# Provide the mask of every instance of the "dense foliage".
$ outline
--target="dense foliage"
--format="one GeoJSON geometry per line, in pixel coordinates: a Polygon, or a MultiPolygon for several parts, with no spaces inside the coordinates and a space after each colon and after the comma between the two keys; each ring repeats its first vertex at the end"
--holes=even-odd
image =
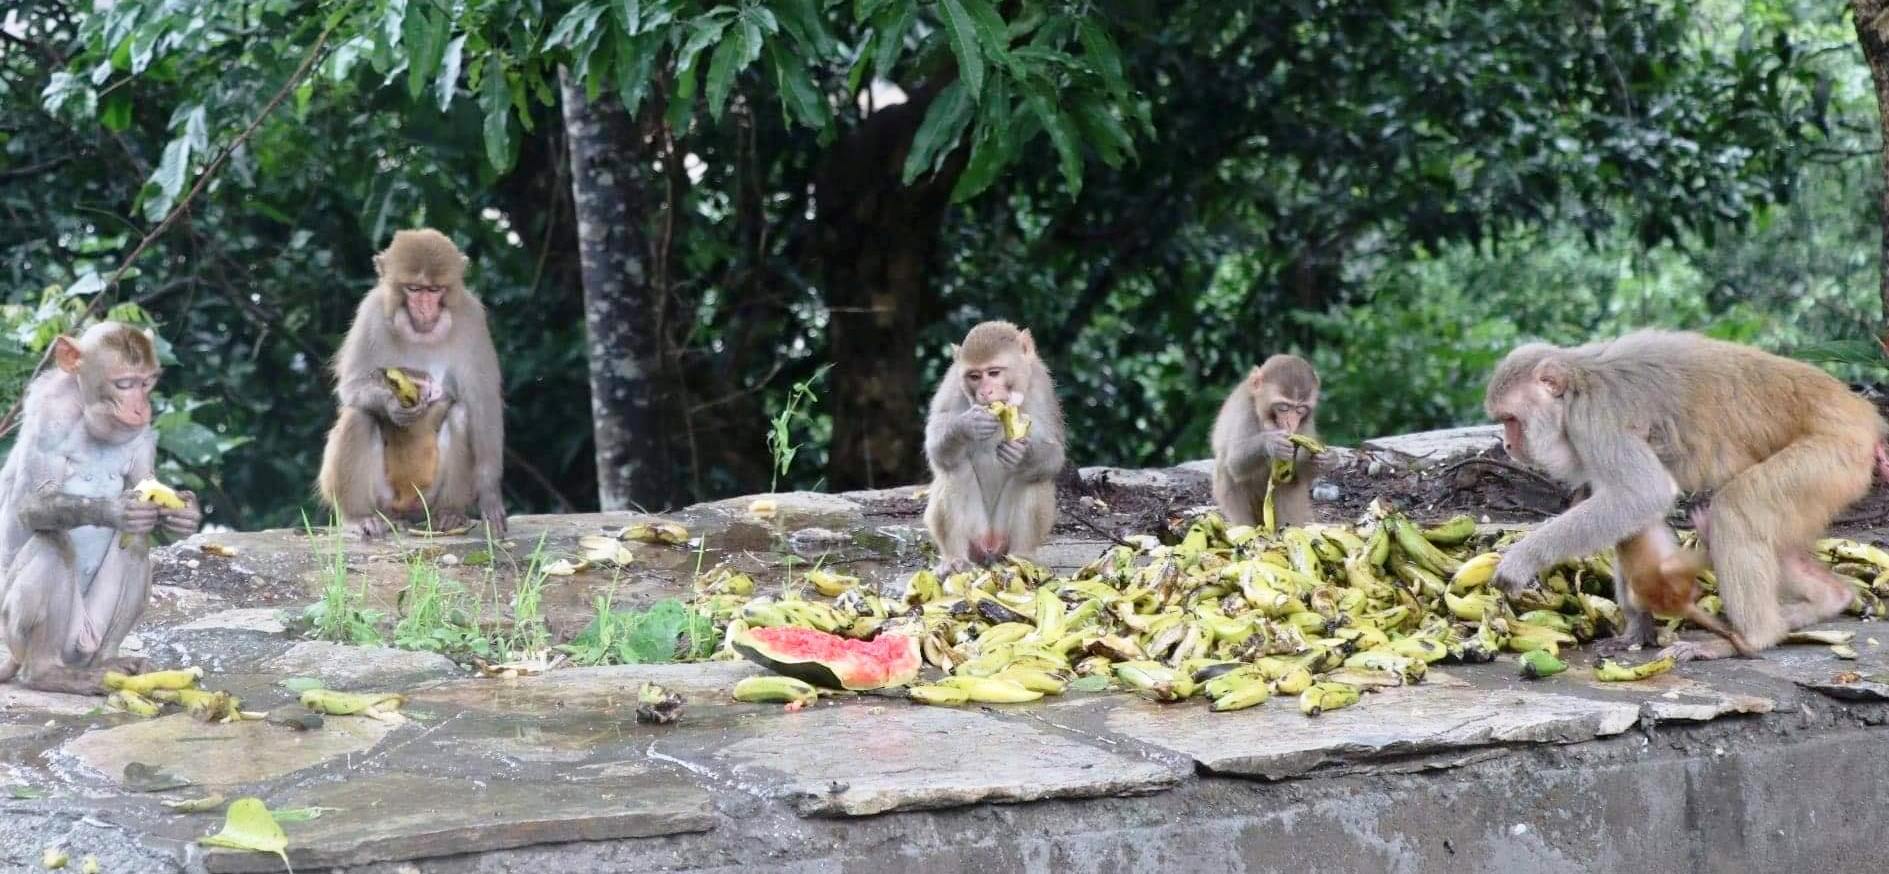
{"type": "MultiPolygon", "coordinates": [[[[153,319],[174,351],[163,422],[171,474],[210,493],[214,521],[247,527],[298,522],[332,410],[324,368],[372,274],[370,256],[395,228],[425,223],[447,230],[474,258],[473,284],[492,309],[510,397],[510,500],[522,509],[596,504],[577,228],[557,84],[561,65],[597,99],[632,110],[652,289],[665,306],[663,389],[686,446],[686,493],[711,496],[770,485],[769,420],[824,363],[917,355],[908,407],[881,414],[913,425],[950,340],[979,318],[1009,317],[1033,326],[1059,376],[1077,463],[1143,464],[1199,457],[1220,391],[1266,353],[1293,348],[1313,357],[1326,378],[1325,431],[1340,438],[1478,420],[1481,373],[1521,337],[1572,341],[1644,325],[1699,328],[1825,361],[1850,378],[1873,374],[1864,343],[1876,325],[1876,112],[1850,24],[1826,4],[1581,2],[1200,2],[991,0],[591,0],[118,1],[97,12],[75,0],[28,0],[0,24],[0,263],[9,292],[0,344],[0,401],[10,401],[47,342],[95,297],[153,319]],[[874,349],[831,325],[857,300],[837,257],[866,261],[874,248],[912,253],[925,268],[890,304],[917,317],[916,348],[874,349]],[[945,192],[935,226],[880,227],[845,250],[830,239],[832,214],[864,214],[930,185],[945,192]],[[253,123],[257,125],[115,287],[106,280],[253,123]],[[884,151],[891,168],[840,187],[835,174],[884,151]]],[[[849,377],[842,368],[811,382],[816,399],[782,424],[799,453],[781,485],[819,485],[829,452],[859,424],[827,413],[849,377]]]]}

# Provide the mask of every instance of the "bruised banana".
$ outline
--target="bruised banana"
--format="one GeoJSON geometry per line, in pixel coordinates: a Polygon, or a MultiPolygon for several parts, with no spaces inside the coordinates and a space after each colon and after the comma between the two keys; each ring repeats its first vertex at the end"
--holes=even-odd
{"type": "Polygon", "coordinates": [[[803,572],[803,577],[820,595],[831,598],[836,597],[859,585],[859,578],[821,569],[814,569],[803,572]]]}
{"type": "Polygon", "coordinates": [[[1005,441],[1017,441],[1027,436],[1031,426],[1031,418],[1016,405],[1001,401],[993,401],[987,407],[988,411],[998,419],[1002,427],[1005,441]]]}
{"type": "Polygon", "coordinates": [[[952,676],[940,681],[940,685],[965,691],[970,701],[981,703],[1024,703],[1041,699],[1043,693],[1032,690],[1010,680],[993,677],[952,676]]]}
{"type": "Polygon", "coordinates": [[[969,702],[969,693],[965,690],[957,687],[938,685],[919,685],[907,688],[907,694],[910,699],[923,704],[935,706],[959,706],[969,702]]]}
{"type": "Polygon", "coordinates": [[[1332,682],[1320,682],[1313,685],[1300,694],[1299,705],[1301,712],[1308,716],[1317,716],[1324,712],[1344,708],[1356,703],[1360,697],[1360,688],[1348,684],[1332,682]]]}
{"type": "Polygon", "coordinates": [[[747,677],[736,683],[732,694],[736,701],[748,703],[810,704],[818,698],[818,691],[808,683],[794,678],[781,676],[747,677]]]}
{"type": "Polygon", "coordinates": [[[1258,675],[1249,675],[1236,682],[1213,699],[1210,709],[1215,712],[1231,712],[1251,707],[1263,703],[1270,698],[1273,693],[1271,685],[1258,675]]]}
{"type": "Polygon", "coordinates": [[[184,669],[151,672],[134,675],[127,675],[116,672],[106,672],[103,676],[103,685],[107,691],[125,690],[141,696],[147,696],[158,690],[175,690],[192,689],[205,673],[199,665],[184,669]]]}
{"type": "Polygon", "coordinates": [[[395,396],[398,402],[402,407],[409,408],[416,406],[420,402],[421,392],[418,383],[399,368],[387,368],[384,372],[385,379],[395,396]]]}
{"type": "Polygon", "coordinates": [[[1629,667],[1623,666],[1610,659],[1603,659],[1594,672],[1594,679],[1605,682],[1622,682],[1643,680],[1669,671],[1676,665],[1672,657],[1664,657],[1629,667]]]}
{"type": "Polygon", "coordinates": [[[157,717],[161,711],[160,705],[138,693],[127,689],[119,689],[106,698],[107,705],[143,718],[157,717]]]}

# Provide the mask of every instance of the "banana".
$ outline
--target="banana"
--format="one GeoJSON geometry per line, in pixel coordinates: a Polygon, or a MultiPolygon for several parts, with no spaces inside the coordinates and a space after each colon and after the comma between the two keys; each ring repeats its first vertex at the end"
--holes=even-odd
{"type": "Polygon", "coordinates": [[[417,383],[402,370],[398,368],[387,368],[384,372],[384,378],[393,392],[399,404],[403,407],[410,408],[419,404],[421,397],[420,390],[417,383]]]}
{"type": "Polygon", "coordinates": [[[651,544],[674,545],[685,543],[689,538],[689,532],[684,526],[671,522],[659,521],[647,523],[636,523],[628,526],[619,534],[620,538],[627,541],[651,544]]]}
{"type": "Polygon", "coordinates": [[[859,585],[859,577],[849,576],[822,569],[814,569],[804,572],[803,577],[820,595],[831,598],[837,597],[859,585]]]}
{"type": "Polygon", "coordinates": [[[1357,687],[1348,684],[1331,682],[1321,682],[1313,685],[1302,692],[1299,697],[1299,706],[1301,713],[1310,716],[1317,716],[1325,712],[1350,706],[1359,700],[1361,690],[1357,687]]]}
{"type": "Polygon", "coordinates": [[[1274,681],[1274,688],[1279,694],[1286,695],[1300,694],[1315,684],[1315,679],[1312,673],[1304,667],[1294,667],[1274,681]]]}
{"type": "Polygon", "coordinates": [[[157,690],[177,690],[194,688],[204,675],[203,669],[197,665],[186,669],[151,672],[134,675],[127,675],[116,672],[106,672],[102,678],[104,688],[109,691],[123,690],[146,696],[157,690]]]}
{"type": "Polygon", "coordinates": [[[1394,654],[1380,650],[1370,650],[1356,653],[1346,659],[1343,665],[1348,668],[1382,671],[1397,675],[1406,683],[1419,683],[1427,674],[1427,661],[1394,654]]]}
{"type": "Polygon", "coordinates": [[[1500,553],[1486,552],[1478,555],[1464,562],[1451,577],[1449,584],[1449,591],[1462,594],[1472,589],[1484,588],[1493,578],[1496,568],[1500,561],[1500,553]]]}
{"type": "Polygon", "coordinates": [[[1065,691],[1069,680],[1047,670],[1013,665],[994,675],[996,679],[1008,681],[1031,691],[1053,696],[1060,695],[1065,691]]]}
{"type": "Polygon", "coordinates": [[[323,714],[337,716],[360,715],[385,721],[401,721],[397,709],[406,702],[405,696],[397,693],[348,693],[325,689],[309,689],[300,695],[299,701],[304,708],[323,714]]]}
{"type": "Polygon", "coordinates": [[[1189,676],[1152,660],[1138,660],[1119,663],[1114,666],[1115,677],[1128,687],[1156,701],[1167,702],[1183,700],[1191,696],[1197,687],[1189,676]]]}
{"type": "Polygon", "coordinates": [[[1497,610],[1498,604],[1495,596],[1486,592],[1473,594],[1459,595],[1446,591],[1443,596],[1445,604],[1451,615],[1464,622],[1482,622],[1485,616],[1497,610]]]}
{"type": "Polygon", "coordinates": [[[1438,547],[1452,547],[1461,545],[1474,535],[1476,526],[1473,518],[1465,514],[1459,514],[1443,523],[1421,531],[1424,538],[1438,547]]]}
{"type": "Polygon", "coordinates": [[[819,696],[818,690],[810,684],[794,678],[781,676],[757,676],[745,678],[737,682],[732,692],[734,700],[746,703],[779,703],[803,705],[813,703],[819,696]]]}
{"type": "Polygon", "coordinates": [[[961,688],[939,685],[918,685],[907,688],[907,693],[910,699],[926,705],[941,706],[961,706],[969,701],[969,693],[961,688]]]}
{"type": "Polygon", "coordinates": [[[1610,659],[1603,659],[1594,672],[1594,679],[1605,682],[1619,682],[1643,680],[1670,671],[1675,665],[1673,658],[1667,657],[1646,662],[1630,667],[1623,666],[1610,659]]]}
{"type": "Polygon", "coordinates": [[[157,703],[130,689],[120,689],[107,696],[106,703],[110,706],[143,718],[151,718],[159,715],[161,708],[157,703]]]}
{"type": "Polygon", "coordinates": [[[1270,685],[1270,678],[1253,666],[1247,665],[1209,679],[1200,684],[1200,689],[1206,696],[1216,699],[1251,682],[1270,685]]]}
{"type": "Polygon", "coordinates": [[[1388,649],[1397,654],[1433,664],[1446,658],[1450,655],[1448,646],[1435,638],[1413,637],[1406,636],[1392,641],[1388,649]]]}
{"type": "Polygon", "coordinates": [[[1251,676],[1223,691],[1213,699],[1210,710],[1214,712],[1229,712],[1243,709],[1263,703],[1270,698],[1273,693],[1269,684],[1257,676],[1251,676]]]}
{"type": "Polygon", "coordinates": [[[1037,700],[1043,697],[1043,693],[1032,690],[1009,680],[992,677],[953,676],[943,679],[939,684],[966,692],[970,701],[981,703],[1023,703],[1037,700]]]}
{"type": "Polygon", "coordinates": [[[1827,630],[1802,630],[1791,632],[1784,637],[1784,642],[1794,644],[1835,645],[1845,645],[1853,642],[1855,636],[1853,632],[1827,630]]]}
{"type": "Polygon", "coordinates": [[[1881,570],[1889,570],[1889,552],[1881,548],[1847,539],[1829,538],[1818,541],[1817,548],[1819,552],[1842,559],[1870,564],[1881,570]]]}
{"type": "Polygon", "coordinates": [[[1002,623],[988,628],[975,640],[979,653],[986,653],[999,646],[1016,643],[1031,635],[1036,630],[1033,626],[1022,623],[1002,623]]]}
{"type": "Polygon", "coordinates": [[[1567,665],[1546,649],[1537,649],[1522,654],[1519,660],[1521,676],[1526,679],[1541,679],[1561,673],[1567,669],[1567,665]]]}

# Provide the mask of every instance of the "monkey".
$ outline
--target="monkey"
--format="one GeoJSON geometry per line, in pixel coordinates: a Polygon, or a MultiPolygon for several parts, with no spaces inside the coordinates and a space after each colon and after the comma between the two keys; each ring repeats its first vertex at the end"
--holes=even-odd
{"type": "Polygon", "coordinates": [[[74,338],[56,337],[51,352],[54,365],[28,386],[18,438],[0,470],[0,662],[0,683],[12,679],[39,691],[104,695],[101,683],[105,671],[136,673],[144,668],[143,658],[120,656],[117,649],[147,608],[152,579],[149,534],[158,528],[178,537],[197,532],[202,516],[195,493],[180,491],[183,509],[164,509],[136,497],[133,485],[154,475],[156,442],[150,398],[161,370],[152,335],[122,323],[101,321],[74,338]]]}
{"type": "MultiPolygon", "coordinates": [[[[1829,375],[1807,364],[1691,333],[1648,330],[1573,348],[1532,342],[1512,350],[1495,368],[1486,391],[1485,409],[1503,428],[1503,445],[1518,460],[1539,466],[1565,485],[1590,487],[1593,496],[1545,523],[1509,550],[1497,566],[1496,581],[1511,593],[1532,584],[1541,570],[1558,560],[1591,554],[1650,528],[1665,518],[1679,491],[1715,490],[1704,537],[1732,626],[1755,653],[1775,645],[1788,631],[1836,616],[1851,603],[1852,590],[1810,554],[1810,547],[1838,512],[1868,491],[1877,447],[1888,427],[1872,405],[1829,375]]],[[[1729,640],[1675,643],[1665,654],[1681,659],[1725,658],[1739,651],[1729,640]]],[[[1651,616],[1631,602],[1625,580],[1615,581],[1630,639],[1651,639],[1651,616]]]]}
{"type": "MultiPolygon", "coordinates": [[[[1697,548],[1682,548],[1665,522],[1659,522],[1616,545],[1616,574],[1623,580],[1632,608],[1643,613],[1680,617],[1723,638],[1739,656],[1754,657],[1758,654],[1739,633],[1697,605],[1701,591],[1697,578],[1706,565],[1705,557],[1697,548]]],[[[1617,652],[1635,645],[1651,645],[1657,641],[1644,636],[1653,629],[1647,621],[1638,638],[1623,632],[1601,645],[1603,651],[1617,652]]],[[[1703,513],[1695,511],[1694,524],[1703,540],[1710,524],[1703,513]]]]}
{"type": "Polygon", "coordinates": [[[934,477],[925,519],[940,555],[940,576],[995,562],[1009,555],[1030,557],[1048,536],[1056,516],[1055,477],[1064,463],[1064,422],[1050,373],[1039,357],[1031,332],[1005,321],[987,321],[972,327],[961,344],[951,347],[953,362],[935,392],[927,417],[925,452],[934,477]],[[987,406],[996,400],[1016,405],[1030,420],[1029,431],[1019,440],[1003,440],[1003,426],[987,406]]]}
{"type": "Polygon", "coordinates": [[[1315,415],[1319,400],[1319,379],[1311,364],[1296,355],[1272,355],[1245,378],[1225,399],[1210,436],[1214,459],[1212,495],[1229,525],[1251,525],[1260,522],[1260,510],[1268,485],[1272,460],[1289,457],[1297,462],[1297,473],[1292,482],[1278,484],[1274,498],[1276,519],[1281,526],[1302,525],[1313,521],[1309,486],[1317,473],[1316,460],[1287,439],[1294,432],[1316,438],[1315,415]]]}
{"type": "Polygon", "coordinates": [[[388,247],[373,258],[378,282],[364,297],[333,365],[339,411],[326,442],[318,484],[321,499],[352,529],[367,539],[386,534],[392,520],[429,516],[435,530],[462,527],[474,505],[493,535],[502,537],[508,525],[501,492],[504,441],[501,374],[482,302],[463,286],[467,259],[446,235],[432,229],[397,231],[388,247]],[[387,381],[387,368],[402,368],[422,386],[423,402],[405,407],[387,381]]]}

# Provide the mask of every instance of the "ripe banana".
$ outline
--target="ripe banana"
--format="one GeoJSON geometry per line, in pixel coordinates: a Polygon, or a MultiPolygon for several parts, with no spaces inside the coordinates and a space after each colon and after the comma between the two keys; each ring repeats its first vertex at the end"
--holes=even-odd
{"type": "Polygon", "coordinates": [[[177,690],[194,688],[196,684],[204,675],[203,669],[197,665],[186,669],[151,672],[134,675],[127,675],[116,672],[108,672],[103,675],[103,684],[106,690],[125,690],[140,695],[148,695],[157,690],[177,690]]]}
{"type": "Polygon", "coordinates": [[[1308,716],[1317,716],[1324,712],[1344,708],[1356,703],[1360,697],[1360,688],[1348,684],[1331,682],[1321,682],[1313,685],[1302,692],[1299,698],[1299,706],[1302,713],[1308,716]]]}
{"type": "Polygon", "coordinates": [[[822,569],[814,569],[804,572],[803,577],[820,595],[831,598],[838,597],[859,584],[859,577],[849,576],[822,569]]]}
{"type": "Polygon", "coordinates": [[[803,681],[785,676],[758,676],[745,678],[738,682],[733,689],[733,696],[736,701],[747,703],[767,703],[808,704],[817,700],[819,694],[816,688],[803,681]]]}
{"type": "Polygon", "coordinates": [[[994,401],[988,405],[987,409],[998,418],[1003,430],[1005,441],[1020,440],[1027,436],[1031,426],[1031,418],[1017,406],[1003,401],[994,401]]]}
{"type": "Polygon", "coordinates": [[[939,684],[966,692],[970,701],[981,703],[1023,703],[1040,699],[1043,693],[1032,690],[1009,680],[996,677],[953,676],[944,679],[939,684]]]}
{"type": "Polygon", "coordinates": [[[392,390],[399,404],[403,407],[410,408],[418,405],[421,399],[421,392],[417,383],[402,370],[398,368],[387,368],[384,372],[385,379],[392,390]]]}
{"type": "Polygon", "coordinates": [[[1270,684],[1256,676],[1249,676],[1214,697],[1210,709],[1215,712],[1227,712],[1239,710],[1257,705],[1269,699],[1273,693],[1270,684]]]}
{"type": "Polygon", "coordinates": [[[1643,680],[1670,671],[1676,664],[1670,656],[1646,662],[1630,667],[1623,666],[1610,659],[1604,659],[1595,669],[1594,675],[1596,680],[1607,682],[1619,682],[1643,680]]]}
{"type": "Polygon", "coordinates": [[[911,699],[920,703],[935,706],[959,706],[969,702],[969,693],[960,688],[940,685],[920,685],[907,688],[907,694],[911,699]]]}

